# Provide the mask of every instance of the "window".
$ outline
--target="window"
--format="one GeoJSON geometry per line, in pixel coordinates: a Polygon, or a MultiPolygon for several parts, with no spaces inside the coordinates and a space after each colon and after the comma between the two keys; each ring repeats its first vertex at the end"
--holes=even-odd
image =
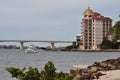
{"type": "Polygon", "coordinates": [[[91,22],[90,24],[89,22],[89,26],[92,26],[91,22]]]}
{"type": "Polygon", "coordinates": [[[89,17],[92,17],[90,14],[89,17]]]}
{"type": "Polygon", "coordinates": [[[86,17],[87,17],[87,15],[83,16],[86,17]]]}

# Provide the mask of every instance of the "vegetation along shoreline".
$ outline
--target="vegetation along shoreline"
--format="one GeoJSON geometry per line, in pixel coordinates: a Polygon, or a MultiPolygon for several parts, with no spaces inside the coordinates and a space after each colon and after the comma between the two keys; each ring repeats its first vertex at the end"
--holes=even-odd
{"type": "MultiPolygon", "coordinates": [[[[93,62],[95,63],[91,65],[86,68],[82,68],[81,66],[76,67],[72,67],[70,70],[70,73],[59,72],[55,71],[57,70],[54,65],[51,61],[48,61],[48,63],[46,63],[43,69],[44,70],[39,71],[38,68],[28,67],[30,68],[23,67],[25,68],[21,69],[13,67],[7,67],[6,70],[7,71],[11,74],[12,77],[17,79],[20,80],[93,80],[95,79],[100,80],[98,79],[102,77],[100,76],[105,76],[109,74],[107,72],[113,71],[114,72],[113,70],[117,70],[117,73],[120,73],[120,57],[119,57],[115,59],[108,59],[104,61],[98,62],[93,62]]],[[[116,78],[114,78],[115,76],[114,74],[114,77],[112,77],[112,72],[110,78],[111,76],[113,80],[116,78]]],[[[120,76],[116,76],[118,78],[120,78],[120,76]]],[[[101,79],[104,80],[108,80],[106,79],[101,79]]]]}

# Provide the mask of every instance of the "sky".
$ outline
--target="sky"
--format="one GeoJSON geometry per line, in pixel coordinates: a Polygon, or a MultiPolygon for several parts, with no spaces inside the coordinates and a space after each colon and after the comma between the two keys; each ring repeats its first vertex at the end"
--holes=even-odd
{"type": "MultiPolygon", "coordinates": [[[[109,17],[113,19],[113,26],[115,22],[120,19],[118,16],[119,16],[120,12],[120,0],[0,0],[0,39],[3,40],[73,40],[71,41],[76,40],[76,35],[81,33],[81,20],[83,16],[83,12],[88,8],[88,6],[94,11],[98,12],[107,17],[109,17]]],[[[42,43],[43,46],[46,43],[42,43]]],[[[5,43],[0,43],[0,44],[4,44],[5,43]]],[[[17,43],[13,43],[11,44],[15,44],[17,43]]]]}

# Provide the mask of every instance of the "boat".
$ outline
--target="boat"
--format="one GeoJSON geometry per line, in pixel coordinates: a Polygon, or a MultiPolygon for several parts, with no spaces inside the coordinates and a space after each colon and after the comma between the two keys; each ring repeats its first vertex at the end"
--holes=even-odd
{"type": "Polygon", "coordinates": [[[25,49],[25,52],[28,53],[37,53],[37,48],[35,46],[31,45],[26,48],[28,49],[25,49]]]}

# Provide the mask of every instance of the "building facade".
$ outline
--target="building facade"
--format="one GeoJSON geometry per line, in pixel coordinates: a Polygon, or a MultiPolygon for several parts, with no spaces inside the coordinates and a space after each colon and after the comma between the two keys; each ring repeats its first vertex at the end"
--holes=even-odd
{"type": "Polygon", "coordinates": [[[91,10],[88,6],[88,10],[87,8],[84,12],[84,17],[82,19],[82,24],[81,22],[82,26],[82,28],[81,32],[82,30],[81,37],[81,43],[79,47],[80,49],[85,50],[95,50],[99,49],[99,45],[102,43],[103,39],[104,38],[108,36],[108,34],[107,34],[109,31],[110,27],[112,27],[112,20],[111,18],[102,16],[101,14],[97,12],[93,12],[93,10],[91,10]]]}

